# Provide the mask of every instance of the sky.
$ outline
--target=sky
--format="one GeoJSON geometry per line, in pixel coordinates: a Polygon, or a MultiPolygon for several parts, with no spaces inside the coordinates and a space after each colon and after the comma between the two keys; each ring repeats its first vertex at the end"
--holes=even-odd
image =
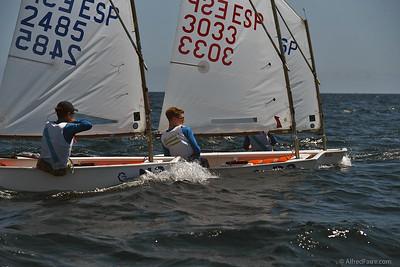
{"type": "MultiPolygon", "coordinates": [[[[304,17],[303,7],[305,9],[310,26],[318,74],[321,82],[321,93],[400,93],[400,17],[397,13],[400,9],[400,0],[287,0],[298,13],[304,17]]],[[[172,49],[179,11],[180,0],[136,0],[144,56],[149,69],[147,78],[150,91],[164,91],[168,73],[168,65],[172,49]]],[[[19,7],[19,0],[0,0],[1,4],[0,15],[0,79],[4,69],[19,7]]]]}

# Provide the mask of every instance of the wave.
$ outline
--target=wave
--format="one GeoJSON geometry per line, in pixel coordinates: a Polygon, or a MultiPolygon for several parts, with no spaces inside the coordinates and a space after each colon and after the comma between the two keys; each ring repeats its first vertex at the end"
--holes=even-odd
{"type": "Polygon", "coordinates": [[[6,190],[0,190],[0,199],[10,200],[11,199],[15,198],[18,193],[18,192],[6,190]]]}
{"type": "Polygon", "coordinates": [[[400,160],[400,149],[396,148],[397,149],[389,149],[382,151],[373,151],[372,149],[369,151],[359,152],[351,155],[354,160],[359,161],[387,161],[400,160]]]}

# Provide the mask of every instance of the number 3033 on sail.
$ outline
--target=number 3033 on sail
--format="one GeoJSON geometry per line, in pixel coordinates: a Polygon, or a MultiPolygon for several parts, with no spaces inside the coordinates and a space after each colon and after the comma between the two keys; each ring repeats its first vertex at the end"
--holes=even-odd
{"type": "Polygon", "coordinates": [[[179,28],[181,35],[178,44],[178,52],[182,55],[190,55],[197,59],[207,60],[214,63],[219,62],[226,66],[230,66],[233,62],[232,59],[237,41],[239,32],[244,28],[256,31],[258,26],[263,23],[263,17],[261,13],[256,14],[254,10],[238,3],[231,2],[227,0],[210,0],[206,1],[194,0],[185,0],[189,3],[183,14],[183,23],[179,28]]]}

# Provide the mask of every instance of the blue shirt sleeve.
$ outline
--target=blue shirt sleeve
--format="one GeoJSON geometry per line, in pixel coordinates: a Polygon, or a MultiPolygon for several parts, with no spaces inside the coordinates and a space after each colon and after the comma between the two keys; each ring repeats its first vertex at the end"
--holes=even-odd
{"type": "Polygon", "coordinates": [[[182,131],[185,136],[188,140],[194,152],[194,157],[198,158],[199,157],[200,157],[201,150],[200,147],[197,142],[194,136],[194,134],[191,128],[186,126],[183,126],[182,129],[182,131]]]}
{"type": "Polygon", "coordinates": [[[63,134],[65,139],[67,143],[70,143],[75,135],[76,134],[80,132],[86,131],[91,129],[92,127],[92,123],[87,120],[76,120],[76,121],[69,123],[64,127],[63,134]]]}

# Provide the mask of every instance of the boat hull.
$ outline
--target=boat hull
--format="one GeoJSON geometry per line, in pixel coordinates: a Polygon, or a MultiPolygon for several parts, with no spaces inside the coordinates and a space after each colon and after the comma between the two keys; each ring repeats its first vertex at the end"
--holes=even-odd
{"type": "Polygon", "coordinates": [[[300,150],[300,159],[296,159],[292,151],[281,151],[259,152],[224,152],[202,153],[201,156],[207,159],[210,165],[210,169],[217,174],[225,176],[234,176],[252,174],[261,174],[265,172],[288,169],[315,169],[324,166],[339,166],[347,153],[347,149],[329,149],[327,150],[300,150]]]}
{"type": "Polygon", "coordinates": [[[154,162],[145,162],[145,158],[141,157],[83,157],[79,158],[71,158],[75,166],[72,171],[63,176],[54,176],[35,168],[36,164],[36,159],[23,158],[11,159],[0,159],[0,186],[6,189],[18,191],[40,192],[53,191],[90,191],[98,189],[106,188],[135,180],[148,171],[155,173],[170,170],[173,165],[179,160],[179,158],[165,157],[158,159],[156,158],[154,162]]]}
{"type": "MultiPolygon", "coordinates": [[[[71,157],[74,164],[73,173],[69,172],[66,176],[54,176],[35,168],[37,160],[29,158],[20,157],[15,159],[0,158],[0,187],[11,190],[35,192],[56,191],[89,191],[114,186],[137,179],[147,171],[157,173],[170,170],[172,166],[178,162],[180,158],[157,156],[154,162],[146,162],[146,158],[142,157],[71,157]]],[[[210,165],[210,169],[213,173],[223,176],[262,175],[271,171],[284,170],[290,170],[315,169],[321,166],[332,165],[339,165],[347,153],[347,149],[331,149],[327,150],[301,150],[299,159],[295,159],[292,151],[252,152],[224,152],[202,153],[201,156],[207,159],[210,165]]]]}

